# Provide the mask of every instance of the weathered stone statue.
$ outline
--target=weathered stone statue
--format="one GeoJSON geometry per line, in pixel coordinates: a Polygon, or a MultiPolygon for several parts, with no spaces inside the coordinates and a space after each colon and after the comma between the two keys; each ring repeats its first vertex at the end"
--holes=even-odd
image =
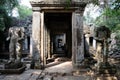
{"type": "Polygon", "coordinates": [[[100,26],[100,27],[95,28],[95,34],[94,38],[96,39],[97,43],[96,57],[98,62],[97,65],[98,67],[101,62],[105,62],[106,64],[108,56],[108,51],[107,53],[108,49],[108,38],[110,38],[110,32],[109,28],[108,28],[104,26],[100,26]]]}
{"type": "Polygon", "coordinates": [[[10,61],[16,61],[14,60],[20,61],[21,60],[22,52],[22,44],[24,37],[24,28],[22,27],[13,27],[9,28],[9,31],[7,40],[11,39],[10,40],[9,50],[10,54],[10,61]]]}
{"type": "Polygon", "coordinates": [[[97,60],[98,62],[97,69],[100,75],[101,74],[115,74],[116,73],[116,69],[114,65],[111,65],[108,61],[108,52],[109,54],[108,50],[109,46],[108,45],[111,31],[109,30],[110,29],[104,26],[101,26],[95,29],[95,39],[96,39],[98,44],[97,47],[97,60]]]}

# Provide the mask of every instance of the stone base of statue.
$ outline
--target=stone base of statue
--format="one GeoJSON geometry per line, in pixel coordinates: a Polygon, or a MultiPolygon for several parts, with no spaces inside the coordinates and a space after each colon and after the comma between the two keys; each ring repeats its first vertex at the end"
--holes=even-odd
{"type": "Polygon", "coordinates": [[[97,63],[97,61],[90,57],[86,57],[82,62],[76,64],[75,63],[73,67],[76,69],[88,69],[89,67],[89,69],[93,66],[94,66],[95,63],[97,63]]]}
{"type": "Polygon", "coordinates": [[[34,69],[39,69],[43,70],[45,65],[41,65],[44,64],[39,62],[40,61],[36,61],[32,60],[31,65],[31,67],[29,68],[34,69]]]}
{"type": "Polygon", "coordinates": [[[23,70],[24,72],[26,67],[22,62],[18,61],[14,61],[16,62],[8,62],[0,63],[0,67],[1,65],[0,69],[0,73],[5,74],[19,74],[23,72],[23,70]]]}
{"type": "Polygon", "coordinates": [[[100,63],[99,68],[98,70],[99,74],[105,74],[108,75],[106,74],[113,75],[117,72],[117,71],[115,66],[108,63],[109,62],[103,63],[104,62],[100,63]]]}
{"type": "Polygon", "coordinates": [[[85,66],[84,63],[79,64],[81,65],[76,65],[74,68],[73,72],[72,72],[74,76],[80,76],[80,75],[85,73],[89,71],[89,70],[88,66],[85,66]]]}
{"type": "Polygon", "coordinates": [[[84,59],[81,63],[78,64],[80,65],[76,65],[72,66],[74,67],[73,75],[78,76],[76,75],[81,75],[82,72],[82,74],[85,73],[86,75],[87,71],[88,73],[91,68],[91,66],[96,62],[92,60],[94,59],[90,58],[88,58],[84,59]],[[92,61],[89,61],[90,60],[92,61]]]}

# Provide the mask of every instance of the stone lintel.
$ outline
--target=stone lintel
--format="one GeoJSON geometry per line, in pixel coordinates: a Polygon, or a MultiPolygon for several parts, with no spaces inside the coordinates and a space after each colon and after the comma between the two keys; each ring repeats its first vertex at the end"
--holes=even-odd
{"type": "Polygon", "coordinates": [[[83,7],[84,8],[85,7],[87,3],[83,2],[56,2],[58,1],[54,2],[49,2],[45,1],[47,2],[43,1],[38,2],[32,1],[30,1],[30,2],[33,8],[34,7],[83,7]]]}
{"type": "Polygon", "coordinates": [[[63,13],[67,12],[71,12],[82,13],[84,10],[84,8],[79,7],[81,8],[75,7],[66,8],[62,7],[42,7],[41,10],[47,12],[65,12],[63,13]]]}
{"type": "Polygon", "coordinates": [[[57,13],[55,12],[64,13],[70,13],[75,11],[71,9],[71,10],[59,9],[43,9],[41,10],[47,13],[57,13]]]}
{"type": "Polygon", "coordinates": [[[30,2],[37,3],[69,3],[67,2],[72,3],[79,3],[77,2],[82,3],[89,3],[93,0],[30,0],[30,2]]]}
{"type": "Polygon", "coordinates": [[[42,11],[47,12],[51,13],[50,12],[54,13],[55,12],[65,13],[74,12],[82,14],[81,13],[83,14],[84,10],[84,8],[78,7],[80,8],[76,7],[71,7],[67,8],[63,7],[34,7],[32,8],[34,12],[41,12],[42,11]]]}
{"type": "Polygon", "coordinates": [[[62,3],[64,4],[31,4],[33,8],[34,7],[38,6],[41,7],[47,7],[45,6],[50,7],[85,7],[87,5],[83,3],[82,5],[81,3],[79,4],[80,3],[72,4],[62,3]]]}
{"type": "Polygon", "coordinates": [[[35,0],[31,1],[30,2],[33,8],[33,11],[47,10],[56,10],[54,11],[58,10],[62,10],[66,11],[75,10],[76,13],[80,13],[83,12],[85,7],[87,3],[84,1],[79,0],[81,1],[79,2],[73,2],[75,1],[67,2],[66,0],[60,1],[57,0],[53,1],[55,0],[48,1],[50,0],[47,1],[43,0],[45,1],[41,0],[38,0],[34,1],[35,0]]]}
{"type": "Polygon", "coordinates": [[[32,10],[35,11],[40,12],[41,10],[41,8],[39,7],[32,7],[32,10]]]}

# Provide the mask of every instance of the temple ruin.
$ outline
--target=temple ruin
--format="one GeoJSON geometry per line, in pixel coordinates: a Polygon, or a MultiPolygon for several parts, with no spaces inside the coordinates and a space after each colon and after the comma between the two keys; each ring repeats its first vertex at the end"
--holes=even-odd
{"type": "Polygon", "coordinates": [[[35,65],[39,64],[40,65],[45,65],[47,64],[47,60],[55,56],[62,56],[67,57],[72,59],[72,62],[74,67],[78,67],[81,66],[84,60],[84,44],[83,25],[83,13],[88,0],[71,0],[73,1],[65,0],[33,0],[29,2],[32,4],[33,14],[32,33],[32,45],[31,52],[33,59],[33,60],[35,63],[35,65]]]}

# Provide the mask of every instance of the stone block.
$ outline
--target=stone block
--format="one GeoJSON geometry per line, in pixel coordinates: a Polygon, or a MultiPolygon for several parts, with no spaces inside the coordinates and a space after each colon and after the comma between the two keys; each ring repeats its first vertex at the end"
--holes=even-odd
{"type": "Polygon", "coordinates": [[[19,74],[23,72],[24,70],[25,72],[25,68],[27,67],[23,66],[17,69],[0,69],[0,73],[5,74],[19,74]]]}

